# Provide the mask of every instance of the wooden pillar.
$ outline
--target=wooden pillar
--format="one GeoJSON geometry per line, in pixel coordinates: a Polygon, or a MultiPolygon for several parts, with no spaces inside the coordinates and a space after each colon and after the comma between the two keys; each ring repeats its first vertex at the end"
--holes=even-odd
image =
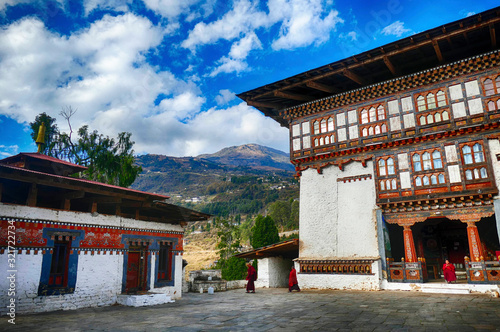
{"type": "Polygon", "coordinates": [[[405,258],[405,262],[417,262],[417,258],[414,241],[412,233],[411,226],[407,225],[404,225],[403,236],[404,236],[405,258]]]}
{"type": "Polygon", "coordinates": [[[32,183],[29,189],[26,205],[31,207],[35,207],[37,203],[37,187],[36,183],[32,183]]]}
{"type": "Polygon", "coordinates": [[[477,227],[475,224],[476,221],[467,221],[467,232],[469,245],[470,257],[471,261],[476,262],[482,261],[484,258],[481,242],[478,232],[477,227]]]}

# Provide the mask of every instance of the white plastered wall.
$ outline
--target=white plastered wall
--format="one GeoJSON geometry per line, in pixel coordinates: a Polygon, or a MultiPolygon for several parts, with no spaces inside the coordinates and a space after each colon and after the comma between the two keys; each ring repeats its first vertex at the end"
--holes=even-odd
{"type": "MultiPolygon", "coordinates": [[[[40,250],[35,256],[33,249],[29,254],[23,249],[21,253],[16,252],[16,313],[22,313],[41,312],[59,310],[68,310],[86,307],[95,307],[116,304],[116,296],[122,293],[123,271],[123,254],[112,254],[104,251],[99,254],[81,251],[78,258],[78,268],[76,286],[73,294],[69,294],[50,296],[37,296],[43,256],[40,250]]],[[[5,217],[44,220],[59,222],[122,227],[130,228],[182,232],[182,226],[161,223],[141,221],[132,219],[77,212],[59,211],[22,206],[10,205],[0,203],[0,216],[5,217]]],[[[169,287],[155,288],[156,292],[168,293],[173,298],[180,298],[182,290],[182,255],[176,255],[174,260],[175,264],[175,286],[169,287]]],[[[0,303],[7,303],[11,299],[8,295],[8,256],[7,249],[0,257],[0,303]]],[[[152,258],[150,287],[154,288],[154,260],[152,258]]],[[[6,314],[7,308],[3,305],[0,309],[0,315],[6,314]]]]}
{"type": "Polygon", "coordinates": [[[291,267],[293,263],[291,259],[285,259],[281,257],[270,257],[266,258],[258,259],[258,278],[255,283],[256,287],[276,288],[283,287],[288,287],[288,280],[291,267]]]}
{"type": "MultiPolygon", "coordinates": [[[[500,141],[497,139],[489,139],[488,143],[490,154],[491,161],[494,173],[495,182],[498,189],[500,189],[500,161],[498,161],[496,155],[500,153],[500,141]]],[[[500,196],[496,195],[494,198],[494,205],[496,222],[497,230],[497,234],[500,242],[500,196]]]]}
{"type": "Polygon", "coordinates": [[[300,181],[300,242],[299,259],[310,260],[326,259],[330,260],[343,259],[376,259],[372,266],[373,275],[310,274],[298,273],[299,285],[304,288],[367,289],[378,289],[380,285],[381,275],[378,246],[376,212],[376,199],[373,168],[373,164],[370,160],[364,168],[360,162],[352,162],[344,166],[342,171],[336,166],[329,166],[322,169],[322,175],[314,169],[309,169],[303,172],[300,181]],[[352,177],[369,174],[371,178],[353,180],[352,177]],[[352,181],[346,180],[341,180],[350,177],[352,181]]]}

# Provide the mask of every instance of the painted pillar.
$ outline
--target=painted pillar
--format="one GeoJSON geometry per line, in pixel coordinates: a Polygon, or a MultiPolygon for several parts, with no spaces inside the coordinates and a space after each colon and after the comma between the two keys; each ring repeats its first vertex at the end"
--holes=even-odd
{"type": "Polygon", "coordinates": [[[478,232],[477,227],[475,224],[475,221],[467,221],[467,230],[469,246],[469,249],[471,257],[470,256],[472,262],[478,262],[484,259],[484,256],[481,243],[478,232]]]}
{"type": "Polygon", "coordinates": [[[403,235],[404,237],[405,257],[405,261],[409,263],[413,262],[417,262],[417,258],[414,241],[412,233],[411,226],[408,225],[404,225],[403,235]]]}

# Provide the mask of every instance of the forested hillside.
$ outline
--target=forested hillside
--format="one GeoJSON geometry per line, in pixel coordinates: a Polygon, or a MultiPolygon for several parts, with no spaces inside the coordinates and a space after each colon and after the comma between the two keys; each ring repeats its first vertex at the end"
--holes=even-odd
{"type": "MultiPolygon", "coordinates": [[[[293,177],[292,166],[289,162],[287,153],[252,144],[236,147],[226,148],[212,155],[204,155],[196,157],[171,157],[160,155],[145,155],[137,157],[136,163],[142,167],[143,171],[131,187],[135,189],[169,195],[171,202],[223,218],[248,219],[259,214],[266,214],[273,204],[280,201],[279,206],[290,205],[290,211],[284,212],[287,216],[293,214],[291,210],[292,202],[298,200],[298,182],[293,177]]],[[[298,211],[295,220],[283,220],[279,226],[281,230],[292,229],[298,226],[298,211]]],[[[282,209],[274,208],[276,213],[282,209]]],[[[291,219],[284,216],[282,219],[291,219]]]]}

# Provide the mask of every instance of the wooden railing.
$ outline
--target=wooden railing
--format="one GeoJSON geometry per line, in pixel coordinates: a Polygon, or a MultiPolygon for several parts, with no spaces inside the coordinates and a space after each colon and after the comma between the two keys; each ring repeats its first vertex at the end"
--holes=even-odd
{"type": "Polygon", "coordinates": [[[388,281],[393,282],[403,282],[407,283],[414,282],[412,283],[418,282],[422,283],[427,281],[427,270],[425,260],[424,258],[418,258],[418,262],[404,262],[404,258],[401,262],[396,262],[391,258],[387,258],[387,271],[388,281]]]}
{"type": "Polygon", "coordinates": [[[465,265],[467,274],[468,282],[474,284],[484,284],[482,283],[491,284],[500,284],[500,261],[487,261],[471,262],[467,256],[465,259],[465,265]]]}

